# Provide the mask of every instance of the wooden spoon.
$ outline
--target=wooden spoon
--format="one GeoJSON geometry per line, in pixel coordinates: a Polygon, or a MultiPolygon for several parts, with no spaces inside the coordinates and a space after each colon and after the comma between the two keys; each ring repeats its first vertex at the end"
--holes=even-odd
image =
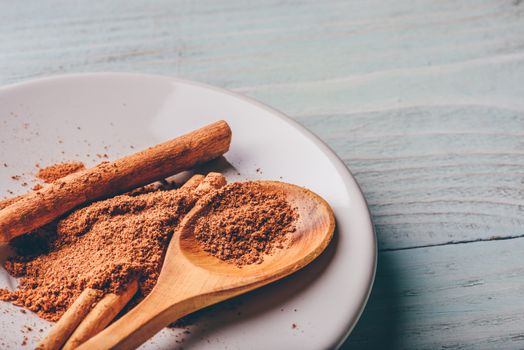
{"type": "Polygon", "coordinates": [[[241,268],[212,256],[202,250],[199,243],[195,240],[193,232],[194,222],[209,211],[209,206],[199,201],[184,219],[178,232],[173,237],[169,245],[161,272],[156,285],[149,295],[139,304],[124,316],[96,336],[81,345],[78,349],[134,349],[169,324],[188,314],[205,307],[249,291],[284,277],[304,267],[318,256],[327,246],[333,235],[335,224],[333,212],[327,202],[313,192],[297,186],[279,182],[267,181],[260,181],[259,184],[269,191],[283,191],[290,205],[298,209],[299,217],[296,223],[296,230],[290,238],[288,247],[275,250],[273,254],[264,257],[264,261],[259,264],[246,265],[241,268]]]}

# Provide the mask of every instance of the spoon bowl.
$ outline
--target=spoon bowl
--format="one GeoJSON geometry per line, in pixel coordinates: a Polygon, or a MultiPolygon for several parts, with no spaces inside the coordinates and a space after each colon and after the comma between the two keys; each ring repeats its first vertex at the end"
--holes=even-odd
{"type": "Polygon", "coordinates": [[[298,211],[298,217],[295,222],[295,231],[288,234],[284,248],[274,249],[272,253],[264,256],[262,263],[240,266],[221,260],[204,251],[194,234],[195,223],[198,219],[206,216],[210,210],[209,201],[199,201],[186,216],[169,244],[163,266],[156,285],[149,295],[139,304],[119,320],[82,345],[78,349],[131,349],[137,347],[167,325],[192,312],[249,291],[280,279],[304,267],[322,253],[331,240],[335,226],[334,216],[331,208],[327,202],[315,193],[301,187],[281,182],[271,181],[256,182],[266,191],[283,193],[288,203],[298,211]]]}
{"type": "Polygon", "coordinates": [[[197,206],[180,230],[176,240],[176,253],[180,251],[189,262],[196,268],[200,268],[222,277],[227,276],[233,280],[239,278],[245,283],[249,281],[263,282],[265,277],[271,277],[277,279],[283,274],[289,274],[301,268],[311,261],[323,251],[331,239],[334,227],[334,218],[330,207],[322,198],[310,191],[300,187],[281,182],[265,181],[259,181],[263,191],[284,193],[288,202],[296,209],[299,215],[295,223],[295,232],[288,233],[285,249],[276,249],[269,255],[264,256],[264,260],[260,263],[245,265],[240,268],[234,264],[218,259],[202,249],[201,245],[194,237],[194,225],[199,218],[205,217],[210,210],[209,206],[197,206]]]}

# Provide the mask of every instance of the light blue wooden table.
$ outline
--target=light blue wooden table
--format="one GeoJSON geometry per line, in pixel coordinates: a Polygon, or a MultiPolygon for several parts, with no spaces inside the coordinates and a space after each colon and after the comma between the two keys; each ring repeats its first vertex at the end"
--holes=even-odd
{"type": "Polygon", "coordinates": [[[72,72],[121,71],[155,73],[202,81],[244,93],[280,109],[316,133],[340,155],[357,178],[369,202],[379,241],[379,261],[376,283],[365,314],[346,344],[347,349],[524,349],[524,0],[406,1],[195,1],[0,1],[0,85],[46,75],[72,72]]]}

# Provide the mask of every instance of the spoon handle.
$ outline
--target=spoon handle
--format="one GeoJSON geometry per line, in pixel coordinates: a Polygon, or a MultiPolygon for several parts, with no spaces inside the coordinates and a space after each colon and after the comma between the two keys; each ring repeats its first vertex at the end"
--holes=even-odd
{"type": "Polygon", "coordinates": [[[185,298],[178,302],[173,302],[173,296],[165,295],[161,292],[152,292],[149,296],[117,321],[98,334],[81,345],[77,349],[79,350],[98,349],[135,349],[162,329],[171,323],[195,310],[194,298],[185,298]]]}

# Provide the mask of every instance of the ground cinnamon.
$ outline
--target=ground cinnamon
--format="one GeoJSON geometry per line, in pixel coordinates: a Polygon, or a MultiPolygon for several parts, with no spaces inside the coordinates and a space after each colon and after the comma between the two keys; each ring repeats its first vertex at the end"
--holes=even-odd
{"type": "Polygon", "coordinates": [[[297,210],[289,205],[283,192],[268,190],[256,182],[245,182],[229,184],[206,198],[211,208],[209,212],[198,220],[195,226],[195,237],[202,247],[206,251],[222,260],[230,262],[239,266],[256,263],[261,263],[265,254],[269,254],[276,248],[284,247],[288,234],[295,231],[295,222],[298,216],[297,210]]]}
{"type": "Polygon", "coordinates": [[[180,220],[195,204],[200,197],[212,209],[195,223],[195,237],[204,250],[220,259],[233,263],[239,266],[262,262],[265,255],[285,246],[288,233],[293,232],[298,215],[295,208],[290,207],[283,192],[268,190],[256,182],[233,183],[217,190],[226,183],[222,175],[206,176],[207,182],[202,182],[203,176],[195,177],[180,189],[174,190],[165,184],[151,186],[89,205],[73,212],[62,220],[50,224],[27,235],[16,238],[12,243],[20,255],[8,260],[5,267],[13,275],[21,278],[19,289],[15,291],[0,289],[0,299],[28,308],[47,320],[57,321],[83,291],[90,288],[100,291],[100,296],[109,293],[120,293],[131,280],[139,279],[140,296],[147,295],[156,282],[165,249],[180,220]]]}
{"type": "Polygon", "coordinates": [[[141,296],[147,295],[156,282],[164,253],[170,238],[182,218],[195,204],[200,197],[211,208],[208,214],[198,220],[195,226],[196,239],[208,253],[239,266],[262,262],[265,255],[285,246],[287,234],[295,230],[294,224],[298,216],[297,211],[288,204],[284,192],[266,190],[256,182],[234,183],[217,190],[225,181],[221,175],[207,176],[207,181],[193,184],[189,182],[178,190],[164,190],[160,188],[153,192],[125,194],[95,203],[74,212],[58,222],[21,237],[12,242],[20,255],[6,261],[6,269],[13,275],[21,278],[19,289],[15,291],[0,290],[0,299],[28,308],[47,320],[57,321],[86,287],[101,291],[100,295],[111,292],[118,293],[124,289],[130,280],[138,279],[141,296]]]}
{"type": "Polygon", "coordinates": [[[57,321],[84,289],[91,288],[107,293],[119,293],[131,279],[138,278],[140,291],[143,296],[150,291],[156,282],[165,249],[180,220],[193,206],[199,197],[194,188],[184,186],[180,189],[152,192],[133,196],[121,195],[89,205],[72,213],[52,227],[18,238],[13,244],[20,249],[25,249],[25,254],[8,260],[5,267],[14,276],[21,277],[19,289],[15,291],[0,290],[0,300],[7,300],[30,309],[45,319],[57,321]],[[26,249],[40,246],[40,253],[26,249]]]}

